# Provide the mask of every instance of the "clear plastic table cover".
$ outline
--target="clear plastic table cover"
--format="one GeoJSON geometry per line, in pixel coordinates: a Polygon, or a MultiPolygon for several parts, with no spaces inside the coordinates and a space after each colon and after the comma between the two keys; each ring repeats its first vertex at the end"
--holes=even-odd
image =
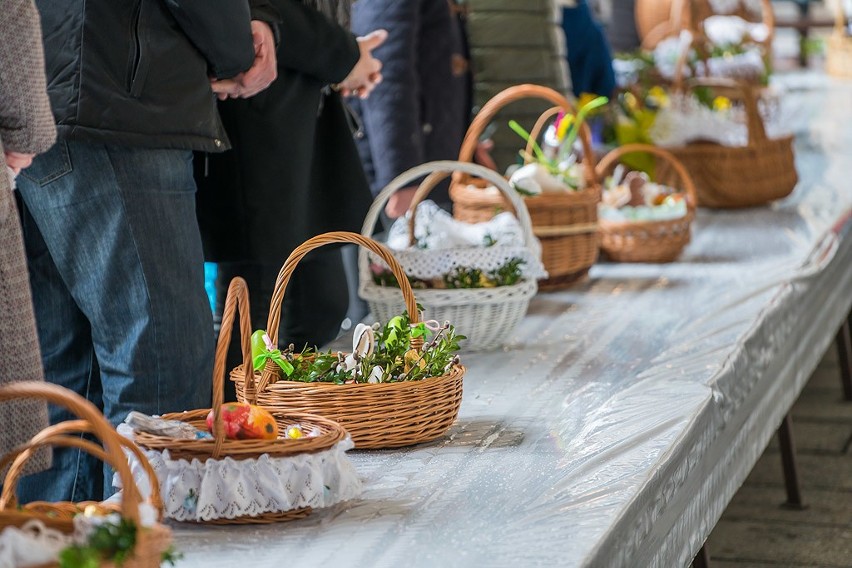
{"type": "Polygon", "coordinates": [[[466,354],[465,394],[458,421],[444,439],[409,449],[353,454],[365,487],[363,498],[291,523],[253,527],[176,527],[176,546],[185,556],[178,566],[372,566],[441,567],[484,566],[687,566],[792,405],[852,305],[852,187],[849,157],[852,143],[852,84],[833,83],[819,75],[793,75],[782,79],[797,139],[797,160],[801,181],[792,196],[767,208],[735,211],[699,211],[692,241],[679,262],[668,265],[597,264],[588,282],[568,291],[538,295],[508,346],[497,353],[466,354]]]}

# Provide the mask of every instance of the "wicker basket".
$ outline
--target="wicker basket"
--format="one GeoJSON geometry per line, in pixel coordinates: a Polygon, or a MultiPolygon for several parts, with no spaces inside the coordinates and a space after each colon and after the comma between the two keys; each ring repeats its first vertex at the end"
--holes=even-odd
{"type": "MultiPolygon", "coordinates": [[[[702,21],[715,14],[709,0],[636,0],[635,17],[637,31],[642,42],[642,49],[652,50],[661,40],[679,34],[683,29],[700,30],[702,21]]],[[[762,20],[768,31],[767,39],[761,45],[766,55],[770,56],[776,28],[773,8],[770,0],[761,0],[762,12],[762,20]]],[[[751,14],[741,5],[733,14],[748,20],[751,14]]]]}
{"type": "MultiPolygon", "coordinates": [[[[239,306],[241,338],[245,364],[238,368],[244,389],[253,390],[253,375],[242,376],[242,368],[251,369],[251,327],[249,319],[248,294],[244,280],[236,277],[230,284],[224,308],[220,334],[215,355],[213,385],[214,436],[213,440],[182,440],[139,432],[135,433],[136,443],[143,448],[160,452],[168,450],[170,459],[175,460],[200,461],[228,459],[237,461],[258,458],[265,454],[275,459],[313,453],[329,450],[346,437],[347,433],[340,425],[326,418],[292,410],[295,406],[274,410],[272,414],[282,431],[288,426],[298,422],[306,430],[316,429],[320,435],[295,439],[279,438],[275,440],[235,440],[226,438],[221,412],[224,395],[224,380],[227,352],[236,312],[239,306]]],[[[292,520],[305,517],[312,511],[309,507],[288,510],[268,512],[256,515],[193,521],[198,523],[223,525],[238,524],[262,524],[292,520]]],[[[164,419],[184,421],[201,430],[206,430],[206,420],[211,408],[162,415],[164,419]]]]}
{"type": "Polygon", "coordinates": [[[662,39],[677,34],[682,27],[684,21],[688,21],[690,0],[636,0],[634,13],[637,33],[644,49],[653,49],[662,39]]]}
{"type": "MultiPolygon", "coordinates": [[[[10,464],[3,486],[3,492],[0,498],[0,529],[12,526],[20,528],[30,521],[39,521],[47,527],[68,535],[73,533],[73,518],[92,505],[102,513],[116,512],[136,525],[136,540],[133,555],[122,563],[123,568],[152,568],[160,566],[162,555],[171,545],[171,530],[158,523],[146,528],[141,525],[139,507],[142,501],[122,448],[138,452],[133,444],[119,436],[94,405],[69,390],[52,384],[23,382],[0,387],[0,401],[28,398],[42,399],[65,408],[82,419],[53,426],[41,432],[30,442],[4,457],[0,469],[10,464]],[[116,470],[124,488],[120,504],[106,503],[36,502],[19,506],[15,493],[17,482],[27,461],[36,449],[44,446],[58,446],[79,448],[102,460],[116,470]],[[71,435],[90,431],[103,446],[71,435]]],[[[161,503],[159,493],[153,491],[149,503],[161,511],[161,503]]],[[[113,563],[105,563],[105,567],[113,567],[113,563]]],[[[47,566],[59,566],[58,562],[47,566]]]]}
{"type": "MultiPolygon", "coordinates": [[[[746,112],[748,132],[748,142],[746,146],[730,147],[713,143],[699,142],[677,147],[667,148],[686,168],[694,181],[699,206],[715,208],[742,208],[762,205],[787,196],[793,191],[798,181],[794,156],[792,135],[771,139],[767,137],[762,119],[759,112],[753,87],[725,79],[698,79],[687,82],[693,87],[704,86],[725,92],[733,98],[741,98],[746,112]]],[[[670,179],[661,173],[661,179],[670,179]]]]}
{"type": "Polygon", "coordinates": [[[834,30],[827,43],[826,60],[826,70],[829,75],[842,78],[852,78],[852,38],[847,34],[845,28],[846,16],[841,0],[836,1],[835,23],[834,30]]]}
{"type": "MultiPolygon", "coordinates": [[[[492,288],[464,289],[418,289],[417,299],[424,308],[423,318],[440,321],[450,321],[458,332],[467,336],[464,347],[473,350],[489,349],[499,346],[525,315],[531,298],[536,294],[538,287],[535,280],[526,279],[516,284],[492,288]]],[[[531,220],[522,199],[499,174],[481,166],[467,163],[445,161],[425,164],[411,169],[397,177],[377,196],[366,217],[362,230],[364,236],[371,235],[384,205],[395,192],[428,175],[415,194],[410,207],[409,236],[414,245],[414,223],[417,206],[440,181],[454,172],[464,172],[486,180],[500,191],[510,202],[524,231],[525,246],[540,258],[540,246],[532,231],[531,220]]],[[[405,309],[398,288],[377,285],[372,279],[367,250],[361,249],[359,256],[360,296],[366,300],[374,317],[379,321],[387,321],[405,309]]],[[[435,254],[447,254],[447,251],[435,251],[435,254]]],[[[417,254],[430,254],[428,250],[417,254]]]]}
{"type": "MultiPolygon", "coordinates": [[[[584,124],[580,137],[583,147],[586,181],[586,188],[581,191],[541,195],[523,199],[531,216],[534,233],[541,241],[543,263],[549,275],[548,279],[541,281],[539,287],[543,290],[559,289],[571,284],[584,276],[597,259],[599,245],[597,218],[597,204],[600,198],[600,189],[594,178],[594,155],[588,128],[584,124]]],[[[473,121],[465,137],[460,153],[459,162],[471,162],[480,137],[499,111],[511,103],[529,98],[544,99],[569,112],[574,112],[573,106],[564,96],[549,88],[536,85],[518,85],[502,91],[484,105],[473,121]]],[[[486,184],[482,179],[472,179],[470,175],[460,172],[454,175],[450,193],[454,206],[454,216],[460,220],[473,223],[485,221],[504,210],[513,211],[511,203],[502,195],[481,191],[486,184]]]]}
{"type": "MultiPolygon", "coordinates": [[[[465,368],[457,364],[445,375],[419,380],[372,384],[362,383],[340,385],[320,382],[311,383],[283,380],[277,365],[268,361],[261,373],[256,373],[257,390],[253,393],[240,367],[231,372],[231,379],[236,383],[238,398],[274,410],[297,408],[332,419],[344,426],[351,435],[357,449],[376,449],[402,447],[433,440],[444,434],[456,420],[462,397],[462,384],[465,368]]],[[[366,237],[350,232],[331,232],[310,239],[295,249],[286,261],[279,274],[271,302],[267,333],[272,341],[277,345],[282,302],[287,285],[300,260],[311,251],[324,245],[336,243],[354,243],[371,250],[389,266],[398,280],[412,325],[420,321],[416,300],[404,272],[387,248],[366,237]]]]}
{"type": "Polygon", "coordinates": [[[690,240],[690,227],[695,215],[696,196],[694,183],[683,165],[670,153],[657,147],[643,144],[629,144],[613,150],[600,161],[597,167],[597,175],[602,181],[617,164],[624,155],[635,153],[650,153],[667,162],[679,177],[686,195],[687,214],[682,218],[657,221],[613,221],[601,219],[601,248],[610,259],[620,262],[662,263],[676,260],[690,240]]]}

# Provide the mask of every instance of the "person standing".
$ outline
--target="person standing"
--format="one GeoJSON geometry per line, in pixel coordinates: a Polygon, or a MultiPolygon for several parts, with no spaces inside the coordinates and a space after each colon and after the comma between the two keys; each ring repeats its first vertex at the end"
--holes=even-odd
{"type": "Polygon", "coordinates": [[[562,24],[566,42],[568,67],[570,72],[573,94],[578,97],[585,93],[606,96],[611,96],[616,87],[611,51],[601,25],[596,21],[586,0],[557,0],[561,8],[562,24]]]}
{"type": "MultiPolygon", "coordinates": [[[[265,327],[277,273],[292,250],[313,235],[332,230],[358,231],[371,201],[368,185],[352,138],[351,119],[340,95],[352,93],[366,98],[381,78],[382,64],[371,55],[384,40],[383,30],[356,38],[349,30],[349,0],[273,0],[281,18],[282,42],[278,49],[278,78],[266,91],[250,99],[220,102],[220,111],[234,147],[231,151],[198,161],[198,213],[208,262],[217,262],[217,312],[221,313],[228,284],[235,275],[246,279],[251,293],[252,322],[255,328],[265,327]]],[[[340,250],[324,246],[300,263],[286,292],[279,336],[282,344],[321,346],[337,337],[349,303],[340,250]]]]}
{"type": "MultiPolygon", "coordinates": [[[[383,63],[383,81],[367,101],[356,101],[353,106],[363,119],[363,135],[357,142],[374,196],[399,174],[417,165],[434,160],[456,159],[468,124],[471,110],[471,80],[463,22],[463,4],[446,0],[358,0],[353,9],[353,32],[359,35],[380,27],[389,31],[388,41],[376,50],[376,55],[383,63]]],[[[411,201],[415,187],[398,191],[387,204],[386,213],[393,218],[403,215],[411,201]]],[[[448,205],[447,183],[443,188],[432,192],[430,199],[448,205]]]]}
{"type": "MultiPolygon", "coordinates": [[[[0,14],[0,385],[21,381],[44,381],[43,372],[28,279],[21,229],[12,189],[14,177],[31,163],[35,155],[49,149],[55,141],[56,133],[47,96],[43,56],[38,14],[32,0],[5,0],[0,14]]],[[[43,402],[15,401],[0,404],[0,455],[4,455],[18,445],[27,441],[48,425],[47,407],[43,402]]],[[[47,468],[50,464],[50,452],[40,452],[25,470],[29,473],[47,468]]]]}
{"type": "MultiPolygon", "coordinates": [[[[229,144],[217,113],[214,89],[220,97],[250,96],[268,85],[275,77],[273,29],[266,23],[278,19],[270,5],[257,0],[250,5],[244,0],[35,0],[41,16],[49,94],[60,141],[22,172],[18,180],[25,243],[46,380],[72,389],[101,407],[112,424],[122,421],[131,409],[153,414],[209,406],[213,355],[212,319],[204,290],[202,248],[194,211],[195,186],[192,175],[192,150],[223,151],[229,144]]],[[[18,492],[22,500],[98,500],[113,490],[100,464],[73,450],[55,452],[53,469],[24,479],[18,492]]],[[[52,409],[51,421],[64,420],[68,414],[52,409]]]]}

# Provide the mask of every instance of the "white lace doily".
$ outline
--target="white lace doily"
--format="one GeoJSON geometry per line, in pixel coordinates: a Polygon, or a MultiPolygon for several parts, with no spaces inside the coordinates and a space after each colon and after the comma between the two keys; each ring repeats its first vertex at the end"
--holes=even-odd
{"type": "MultiPolygon", "coordinates": [[[[448,212],[437,206],[434,202],[427,200],[418,205],[416,213],[415,234],[416,248],[434,250],[462,248],[483,248],[488,243],[495,243],[504,246],[524,246],[524,236],[522,227],[515,216],[508,212],[500,213],[490,220],[479,223],[466,223],[453,218],[448,212]]],[[[396,251],[409,249],[409,224],[410,214],[408,211],[405,216],[395,220],[388,233],[387,246],[396,251]]]]}
{"type": "MultiPolygon", "coordinates": [[[[345,452],[354,446],[349,436],[329,450],[283,458],[273,458],[265,454],[256,459],[236,460],[229,458],[202,461],[172,460],[167,451],[161,452],[146,449],[145,453],[157,475],[164,504],[165,517],[181,521],[205,521],[258,515],[271,512],[281,512],[308,507],[323,508],[357,497],[361,491],[361,483],[351,462],[345,452]]],[[[147,477],[138,460],[128,454],[134,478],[143,497],[151,494],[147,477]]],[[[120,425],[119,432],[127,436],[129,429],[120,425]]]]}
{"type": "MultiPolygon", "coordinates": [[[[705,67],[704,61],[697,61],[694,65],[697,76],[706,76],[726,78],[751,79],[761,76],[767,70],[759,48],[752,46],[741,53],[709,58],[705,67]]],[[[693,37],[691,33],[685,30],[680,35],[667,38],[659,42],[653,52],[654,64],[661,75],[668,80],[673,80],[676,74],[678,64],[684,51],[690,49],[689,59],[693,60],[696,56],[695,50],[690,47],[693,37]]],[[[726,40],[728,35],[734,36],[746,29],[740,30],[737,26],[729,27],[719,20],[712,20],[716,24],[710,26],[716,36],[726,40]]],[[[769,33],[761,23],[754,28],[748,27],[748,32],[758,36],[769,33]]],[[[688,64],[683,70],[684,77],[691,77],[693,71],[688,64]]],[[[740,20],[744,25],[752,26],[740,18],[719,17],[725,20],[740,20]]]]}
{"type": "MultiPolygon", "coordinates": [[[[415,237],[419,243],[413,247],[409,247],[408,217],[399,219],[393,224],[389,232],[387,244],[408,275],[420,279],[430,279],[441,278],[457,267],[475,268],[486,272],[500,268],[513,258],[522,259],[521,271],[525,278],[536,279],[545,277],[546,273],[539,256],[525,245],[523,229],[515,216],[507,212],[499,214],[487,222],[471,224],[457,221],[431,201],[425,201],[418,206],[415,227],[415,237]],[[493,246],[483,246],[493,241],[493,246]]],[[[386,263],[376,256],[369,254],[370,263],[387,269],[386,263]]]]}
{"type": "Polygon", "coordinates": [[[72,538],[54,529],[48,528],[41,521],[33,520],[24,524],[21,528],[13,527],[7,527],[0,532],[0,568],[27,568],[33,566],[39,566],[56,562],[60,552],[73,543],[72,538]]]}
{"type": "Polygon", "coordinates": [[[769,35],[769,29],[765,24],[749,22],[737,16],[723,16],[719,15],[708,17],[703,23],[704,31],[709,41],[716,45],[726,45],[739,44],[745,39],[757,42],[763,42],[767,40],[769,35]]]}
{"type": "MultiPolygon", "coordinates": [[[[433,251],[412,249],[405,251],[395,251],[394,256],[409,276],[419,279],[428,280],[441,278],[457,267],[477,269],[487,272],[498,269],[514,258],[524,260],[520,268],[525,279],[543,279],[547,274],[540,260],[524,247],[490,247],[490,248],[443,250],[433,251]]],[[[371,270],[378,265],[383,271],[388,269],[386,263],[378,257],[370,255],[371,270]]]]}

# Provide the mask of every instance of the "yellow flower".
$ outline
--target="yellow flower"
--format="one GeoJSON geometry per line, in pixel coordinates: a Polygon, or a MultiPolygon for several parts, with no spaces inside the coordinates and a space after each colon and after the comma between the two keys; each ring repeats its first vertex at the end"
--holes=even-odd
{"type": "Polygon", "coordinates": [[[720,112],[724,112],[730,110],[732,106],[731,100],[729,98],[722,96],[717,96],[713,101],[713,106],[714,110],[720,112]]]}
{"type": "Polygon", "coordinates": [[[575,120],[573,115],[565,114],[559,124],[557,130],[557,140],[562,141],[565,137],[569,129],[575,120]]]}
{"type": "Polygon", "coordinates": [[[404,372],[407,373],[413,368],[415,364],[421,369],[425,368],[426,362],[421,356],[420,352],[414,349],[411,349],[404,354],[404,372]]]}
{"type": "Polygon", "coordinates": [[[478,283],[480,287],[485,288],[491,288],[495,287],[495,283],[484,275],[485,274],[480,274],[479,282],[478,283]]]}
{"type": "Polygon", "coordinates": [[[625,104],[629,110],[634,111],[634,112],[639,109],[638,101],[634,95],[630,92],[626,92],[623,97],[625,104]]]}
{"type": "Polygon", "coordinates": [[[648,98],[652,99],[660,108],[668,108],[670,99],[668,93],[662,87],[658,86],[654,86],[649,90],[648,94],[648,98]]]}
{"type": "Polygon", "coordinates": [[[579,98],[577,104],[577,108],[582,108],[591,102],[597,99],[599,96],[591,93],[582,93],[579,98]]]}

